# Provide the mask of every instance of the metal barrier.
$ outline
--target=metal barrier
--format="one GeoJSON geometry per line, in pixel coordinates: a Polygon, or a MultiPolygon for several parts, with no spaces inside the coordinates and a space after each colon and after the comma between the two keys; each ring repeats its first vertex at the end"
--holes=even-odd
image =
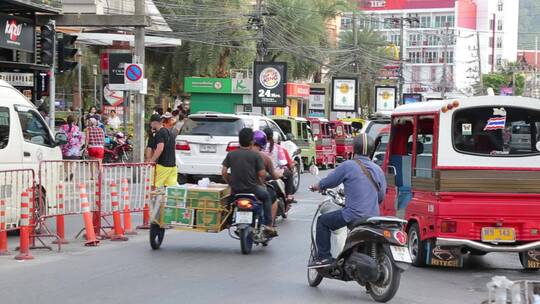
{"type": "Polygon", "coordinates": [[[111,195],[111,184],[121,185],[127,181],[127,187],[129,187],[129,200],[121,199],[120,211],[124,211],[127,205],[131,212],[141,212],[149,202],[150,192],[154,177],[154,165],[149,163],[131,163],[127,164],[105,164],[102,166],[101,201],[101,216],[107,216],[112,215],[113,209],[111,195]]]}
{"type": "MultiPolygon", "coordinates": [[[[22,169],[18,170],[12,170],[0,171],[0,198],[4,203],[4,230],[14,230],[19,228],[21,211],[21,196],[23,192],[28,192],[31,201],[35,199],[35,175],[34,170],[28,169],[22,169]]],[[[33,222],[33,217],[31,217],[29,221],[33,222]]]]}

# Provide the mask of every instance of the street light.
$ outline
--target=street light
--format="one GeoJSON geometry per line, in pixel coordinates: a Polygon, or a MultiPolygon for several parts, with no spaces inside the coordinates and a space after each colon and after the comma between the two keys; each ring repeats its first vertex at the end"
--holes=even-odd
{"type": "Polygon", "coordinates": [[[97,109],[97,79],[98,71],[97,66],[95,63],[92,68],[93,68],[94,86],[93,96],[94,98],[94,104],[96,107],[97,109]]]}

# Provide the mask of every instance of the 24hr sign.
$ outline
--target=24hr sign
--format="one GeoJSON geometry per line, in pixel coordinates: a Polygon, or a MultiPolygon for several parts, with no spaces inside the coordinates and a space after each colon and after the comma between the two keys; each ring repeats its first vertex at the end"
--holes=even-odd
{"type": "Polygon", "coordinates": [[[282,107],[286,106],[286,97],[287,68],[286,63],[276,62],[255,62],[254,64],[253,106],[270,107],[282,107]]]}

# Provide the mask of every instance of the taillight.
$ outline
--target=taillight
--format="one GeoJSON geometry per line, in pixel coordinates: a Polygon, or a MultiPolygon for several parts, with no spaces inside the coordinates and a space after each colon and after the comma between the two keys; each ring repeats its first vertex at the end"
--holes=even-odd
{"type": "Polygon", "coordinates": [[[230,142],[227,147],[226,151],[229,152],[234,151],[240,148],[240,146],[238,142],[230,142]]]}
{"type": "Polygon", "coordinates": [[[253,206],[251,201],[247,199],[239,199],[241,200],[237,200],[237,206],[242,209],[251,209],[252,207],[253,206]]]}
{"type": "Polygon", "coordinates": [[[405,245],[407,241],[407,237],[405,233],[402,231],[398,231],[394,232],[394,237],[398,242],[401,245],[405,245]]]}
{"type": "Polygon", "coordinates": [[[183,151],[190,151],[190,147],[188,142],[186,141],[178,141],[175,146],[176,150],[183,151]]]}
{"type": "Polygon", "coordinates": [[[453,221],[443,221],[441,224],[441,232],[446,233],[455,233],[457,230],[457,222],[453,221]]]}

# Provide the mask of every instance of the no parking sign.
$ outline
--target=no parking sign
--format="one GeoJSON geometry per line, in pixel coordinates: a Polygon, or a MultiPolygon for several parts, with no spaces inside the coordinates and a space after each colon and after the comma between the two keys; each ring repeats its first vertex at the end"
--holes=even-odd
{"type": "Polygon", "coordinates": [[[126,64],[124,71],[124,79],[126,90],[142,91],[143,87],[144,72],[142,64],[135,64],[126,64]]]}

